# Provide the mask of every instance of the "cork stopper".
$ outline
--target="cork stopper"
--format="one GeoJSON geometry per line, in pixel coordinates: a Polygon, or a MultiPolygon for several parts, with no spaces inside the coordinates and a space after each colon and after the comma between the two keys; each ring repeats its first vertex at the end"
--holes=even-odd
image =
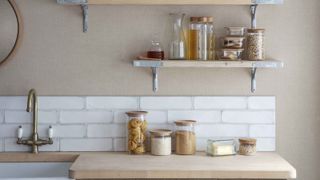
{"type": "Polygon", "coordinates": [[[150,133],[155,135],[156,136],[171,136],[172,132],[171,130],[165,129],[154,129],[149,131],[150,133]]]}
{"type": "Polygon", "coordinates": [[[175,121],[175,124],[178,126],[188,126],[192,125],[196,123],[196,120],[179,120],[175,121]]]}
{"type": "Polygon", "coordinates": [[[138,117],[146,115],[148,112],[146,111],[129,111],[131,112],[126,112],[126,114],[130,117],[138,117]]]}
{"type": "Polygon", "coordinates": [[[256,139],[252,138],[240,138],[239,140],[240,144],[242,144],[255,145],[257,141],[256,139]]]}

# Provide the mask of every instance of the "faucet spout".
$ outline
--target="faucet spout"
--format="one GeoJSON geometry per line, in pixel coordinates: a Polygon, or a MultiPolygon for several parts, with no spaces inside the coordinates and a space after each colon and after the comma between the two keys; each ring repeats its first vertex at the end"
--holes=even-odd
{"type": "Polygon", "coordinates": [[[36,89],[31,89],[29,92],[28,96],[27,107],[27,112],[32,112],[33,128],[33,136],[35,136],[37,134],[38,130],[38,105],[37,94],[35,90],[36,89]]]}

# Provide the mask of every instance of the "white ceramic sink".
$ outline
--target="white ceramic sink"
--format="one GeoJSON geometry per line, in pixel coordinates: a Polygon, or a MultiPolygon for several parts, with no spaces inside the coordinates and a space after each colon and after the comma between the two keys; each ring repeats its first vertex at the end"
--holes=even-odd
{"type": "Polygon", "coordinates": [[[53,162],[47,163],[42,163],[36,162],[34,163],[29,162],[25,163],[0,163],[0,178],[1,180],[10,179],[22,179],[29,180],[33,179],[42,180],[55,180],[64,180],[69,179],[68,176],[68,172],[70,167],[72,163],[60,163],[62,162],[57,163],[53,162]]]}

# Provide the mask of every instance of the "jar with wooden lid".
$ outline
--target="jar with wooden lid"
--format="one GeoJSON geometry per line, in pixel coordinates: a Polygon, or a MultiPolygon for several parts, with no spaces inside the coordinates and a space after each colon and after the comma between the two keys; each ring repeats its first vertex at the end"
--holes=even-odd
{"type": "Polygon", "coordinates": [[[151,154],[153,155],[162,156],[171,155],[171,136],[172,132],[171,130],[163,129],[157,129],[153,130],[150,130],[150,134],[151,150],[151,154]]]}
{"type": "Polygon", "coordinates": [[[144,154],[146,151],[146,145],[145,147],[146,138],[147,122],[145,116],[146,118],[147,112],[145,111],[133,111],[129,112],[126,112],[129,118],[128,120],[127,127],[127,136],[128,148],[129,154],[144,154]]]}
{"type": "Polygon", "coordinates": [[[194,120],[178,120],[180,121],[175,121],[175,129],[176,149],[176,154],[185,155],[191,155],[195,154],[196,150],[196,142],[195,127],[196,121],[194,120]]]}
{"type": "Polygon", "coordinates": [[[264,60],[265,58],[265,46],[264,42],[265,34],[265,29],[248,29],[247,32],[247,47],[247,56],[248,60],[264,60]]]}
{"type": "Polygon", "coordinates": [[[248,156],[255,155],[256,151],[256,144],[257,140],[252,138],[240,138],[239,141],[240,145],[239,146],[239,153],[240,155],[244,155],[248,156]]]}

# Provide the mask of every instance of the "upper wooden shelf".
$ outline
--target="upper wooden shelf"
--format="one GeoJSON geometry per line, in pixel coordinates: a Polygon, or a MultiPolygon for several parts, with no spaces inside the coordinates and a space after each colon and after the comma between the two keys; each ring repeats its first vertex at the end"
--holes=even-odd
{"type": "Polygon", "coordinates": [[[264,4],[283,4],[283,0],[57,0],[58,3],[63,4],[74,4],[105,5],[243,5],[264,4]]]}

